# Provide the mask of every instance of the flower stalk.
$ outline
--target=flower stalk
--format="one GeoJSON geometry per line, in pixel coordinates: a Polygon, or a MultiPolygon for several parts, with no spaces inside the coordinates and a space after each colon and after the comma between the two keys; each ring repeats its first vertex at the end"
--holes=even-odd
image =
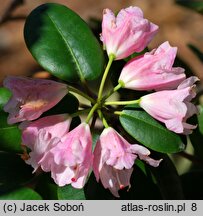
{"type": "Polygon", "coordinates": [[[88,124],[94,113],[97,109],[99,105],[97,102],[92,108],[89,113],[87,117],[85,122],[88,124]]]}
{"type": "Polygon", "coordinates": [[[113,61],[114,61],[115,56],[112,54],[109,56],[109,60],[106,68],[103,75],[99,89],[98,97],[98,101],[101,101],[102,97],[103,90],[106,79],[111,66],[113,61]]]}
{"type": "Polygon", "coordinates": [[[138,100],[124,101],[108,101],[103,104],[107,105],[126,105],[139,104],[141,100],[142,99],[138,99],[138,100]]]}

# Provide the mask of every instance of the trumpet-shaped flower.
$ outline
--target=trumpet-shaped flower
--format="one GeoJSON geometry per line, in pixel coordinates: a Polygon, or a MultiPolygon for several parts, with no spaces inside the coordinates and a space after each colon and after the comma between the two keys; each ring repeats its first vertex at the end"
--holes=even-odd
{"type": "Polygon", "coordinates": [[[93,170],[96,177],[97,181],[100,179],[104,187],[109,189],[114,196],[119,197],[118,190],[130,185],[130,179],[133,169],[134,161],[138,158],[145,161],[152,166],[156,167],[160,164],[160,160],[155,160],[149,157],[150,151],[141,145],[135,144],[132,145],[119,134],[113,128],[109,127],[109,128],[104,129],[97,143],[94,151],[93,170]]]}
{"type": "Polygon", "coordinates": [[[54,180],[59,186],[63,186],[67,184],[71,184],[74,188],[82,188],[84,185],[88,174],[91,167],[93,158],[92,149],[92,142],[90,129],[88,124],[82,122],[81,124],[68,133],[64,138],[63,141],[58,144],[53,148],[50,151],[42,160],[48,161],[47,158],[52,157],[53,161],[51,168],[51,173],[54,180]]]}
{"type": "Polygon", "coordinates": [[[132,6],[122,10],[118,14],[116,18],[114,14],[111,10],[107,9],[104,10],[103,15],[102,28],[101,39],[107,51],[108,55],[114,55],[116,60],[125,58],[135,52],[141,52],[148,44],[152,39],[157,32],[158,26],[154,24],[143,18],[143,13],[141,9],[137,7],[132,7],[132,6]]]}
{"type": "Polygon", "coordinates": [[[11,124],[27,120],[33,120],[38,118],[44,112],[48,110],[54,106],[67,94],[68,90],[66,85],[64,84],[49,80],[39,79],[34,79],[22,77],[8,76],[4,81],[4,86],[9,89],[10,89],[12,93],[12,97],[4,107],[4,111],[9,112],[8,123],[11,124]]]}
{"type": "Polygon", "coordinates": [[[197,109],[195,105],[191,103],[191,99],[195,97],[194,84],[199,78],[193,76],[185,80],[178,86],[177,90],[169,90],[161,91],[149,94],[141,97],[140,104],[141,107],[154,118],[164,123],[168,129],[177,133],[190,134],[196,126],[186,123],[186,120],[193,115],[197,113],[197,109]]]}
{"type": "Polygon", "coordinates": [[[47,157],[47,161],[44,160],[42,164],[41,160],[44,156],[44,155],[48,154],[49,150],[62,141],[63,141],[63,137],[68,133],[71,120],[71,118],[66,114],[59,114],[61,115],[46,116],[48,117],[41,118],[33,122],[25,122],[21,123],[19,127],[22,131],[22,144],[28,147],[31,151],[29,154],[29,159],[25,162],[31,165],[34,169],[34,171],[36,171],[38,167],[42,167],[44,171],[50,171],[50,165],[49,161],[52,159],[47,157]],[[48,164],[49,166],[46,165],[48,164]]]}
{"type": "Polygon", "coordinates": [[[184,73],[184,69],[179,67],[172,67],[176,56],[177,51],[177,47],[171,47],[168,42],[165,42],[156,49],[139,57],[133,59],[124,66],[119,78],[119,83],[125,88],[136,90],[160,90],[175,89],[186,77],[184,73]]]}

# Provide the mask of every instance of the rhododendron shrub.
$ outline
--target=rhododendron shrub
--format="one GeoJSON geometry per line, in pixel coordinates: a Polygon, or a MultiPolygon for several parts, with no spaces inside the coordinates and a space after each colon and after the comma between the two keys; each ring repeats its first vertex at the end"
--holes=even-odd
{"type": "MultiPolygon", "coordinates": [[[[53,76],[55,80],[30,78],[17,76],[6,76],[0,91],[1,118],[0,135],[2,142],[1,153],[6,159],[14,155],[15,166],[21,166],[24,171],[18,174],[23,176],[14,184],[8,185],[9,190],[13,190],[17,187],[27,187],[32,184],[32,192],[36,198],[53,199],[127,199],[145,199],[158,198],[179,199],[183,198],[181,181],[178,176],[175,167],[168,154],[176,153],[184,156],[187,143],[184,135],[191,135],[193,130],[197,128],[197,121],[190,119],[200,112],[193,102],[196,95],[196,84],[199,79],[195,76],[186,77],[185,69],[174,65],[178,47],[172,47],[167,41],[150,51],[145,52],[148,45],[158,32],[158,26],[145,18],[141,9],[134,6],[123,9],[116,15],[109,9],[104,9],[102,23],[102,30],[99,42],[93,34],[86,23],[73,11],[62,5],[50,3],[39,6],[33,10],[26,20],[24,31],[25,42],[29,50],[38,63],[53,76]],[[107,88],[106,81],[112,77],[112,86],[107,88]],[[97,81],[98,88],[93,87],[89,81],[97,81]],[[165,179],[164,172],[175,177],[165,179]],[[110,98],[117,91],[116,101],[110,98]]],[[[6,185],[7,181],[0,184],[6,185]]]]}

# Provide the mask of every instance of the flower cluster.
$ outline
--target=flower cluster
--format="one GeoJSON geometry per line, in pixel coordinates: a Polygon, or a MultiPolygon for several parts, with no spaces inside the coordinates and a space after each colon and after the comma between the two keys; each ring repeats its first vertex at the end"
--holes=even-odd
{"type": "MultiPolygon", "coordinates": [[[[143,18],[143,14],[140,8],[134,7],[129,7],[120,11],[116,17],[109,9],[104,10],[102,28],[101,39],[109,57],[109,62],[104,73],[100,86],[97,99],[92,98],[79,90],[75,91],[91,101],[92,105],[86,120],[73,129],[70,129],[73,115],[65,114],[61,114],[43,117],[42,114],[53,107],[70,91],[74,91],[72,87],[65,84],[49,80],[24,78],[11,76],[6,78],[3,85],[12,91],[12,97],[4,107],[4,110],[9,113],[8,122],[10,124],[21,122],[19,127],[22,131],[22,144],[30,149],[28,157],[26,159],[26,163],[31,165],[35,171],[41,169],[45,172],[49,172],[57,185],[62,186],[69,184],[76,188],[82,188],[84,185],[89,174],[92,168],[98,182],[100,180],[104,187],[109,189],[114,196],[119,197],[118,191],[123,188],[130,185],[130,178],[133,171],[133,166],[136,159],[139,159],[154,167],[158,167],[161,160],[155,160],[149,157],[150,151],[146,148],[137,144],[131,144],[123,137],[113,127],[109,126],[102,111],[102,106],[118,104],[125,105],[125,101],[111,102],[105,100],[111,95],[103,96],[103,91],[105,80],[112,62],[115,60],[124,59],[135,52],[139,52],[146,48],[149,43],[157,32],[158,26],[143,18]],[[89,122],[96,112],[102,121],[105,128],[98,139],[94,151],[92,144],[92,137],[89,122]]],[[[186,78],[183,68],[173,67],[174,60],[177,52],[177,48],[171,47],[167,41],[156,49],[130,60],[124,67],[118,80],[118,84],[112,92],[114,92],[120,88],[124,88],[136,90],[157,91],[146,95],[130,103],[138,103],[148,113],[156,119],[164,123],[168,129],[177,133],[188,134],[195,126],[186,123],[187,118],[198,112],[197,109],[190,101],[195,97],[194,84],[198,79],[195,77],[186,78]]]]}

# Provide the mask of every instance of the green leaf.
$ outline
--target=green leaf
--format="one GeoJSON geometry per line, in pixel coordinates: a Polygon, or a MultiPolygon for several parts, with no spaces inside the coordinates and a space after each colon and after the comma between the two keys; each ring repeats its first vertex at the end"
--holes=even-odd
{"type": "Polygon", "coordinates": [[[82,189],[76,189],[71,186],[72,185],[68,185],[63,187],[58,187],[58,191],[57,189],[58,195],[58,199],[61,200],[83,200],[87,199],[85,197],[84,190],[82,189]]]}
{"type": "Polygon", "coordinates": [[[158,167],[154,168],[155,167],[151,167],[151,170],[156,180],[163,199],[169,199],[174,200],[174,199],[178,200],[180,199],[184,199],[183,191],[180,178],[174,165],[170,159],[167,155],[160,154],[159,157],[163,159],[163,160],[158,167]]]}
{"type": "Polygon", "coordinates": [[[8,125],[7,122],[8,114],[4,112],[0,112],[0,150],[3,151],[13,152],[20,153],[22,152],[21,143],[21,132],[18,127],[17,125],[8,125]]]}
{"type": "Polygon", "coordinates": [[[92,146],[93,152],[96,146],[96,144],[102,132],[101,129],[95,128],[91,130],[92,136],[92,146]]]}
{"type": "Polygon", "coordinates": [[[27,165],[21,158],[19,155],[4,152],[0,152],[0,193],[6,192],[20,186],[23,186],[23,184],[27,183],[30,179],[34,177],[34,176],[32,173],[33,170],[31,166],[27,165]]]}
{"type": "Polygon", "coordinates": [[[181,140],[179,136],[172,132],[168,130],[156,121],[149,115],[144,111],[128,110],[124,110],[120,116],[120,121],[124,129],[134,138],[147,147],[153,150],[164,153],[173,153],[178,152],[183,150],[185,146],[184,145],[181,140]]]}
{"type": "Polygon", "coordinates": [[[104,62],[103,52],[100,45],[86,23],[74,12],[68,8],[62,5],[53,3],[48,3],[40,6],[33,10],[26,20],[24,31],[24,35],[27,46],[33,56],[41,66],[52,74],[61,79],[68,81],[91,80],[98,78],[102,74],[104,62]]]}
{"type": "Polygon", "coordinates": [[[21,187],[21,188],[16,189],[12,191],[6,193],[2,195],[0,195],[0,200],[40,200],[42,199],[40,195],[32,189],[30,188],[25,187],[21,187]]]}
{"type": "Polygon", "coordinates": [[[198,109],[199,107],[198,111],[199,109],[199,115],[197,116],[198,118],[198,127],[201,134],[203,134],[203,105],[199,105],[198,109]]]}
{"type": "Polygon", "coordinates": [[[11,96],[11,92],[6,88],[2,87],[0,89],[0,111],[3,111],[3,108],[4,106],[8,101],[11,96]]]}
{"type": "Polygon", "coordinates": [[[203,3],[202,1],[186,0],[176,0],[176,4],[177,3],[181,5],[187,7],[196,11],[203,14],[203,3]]]}

